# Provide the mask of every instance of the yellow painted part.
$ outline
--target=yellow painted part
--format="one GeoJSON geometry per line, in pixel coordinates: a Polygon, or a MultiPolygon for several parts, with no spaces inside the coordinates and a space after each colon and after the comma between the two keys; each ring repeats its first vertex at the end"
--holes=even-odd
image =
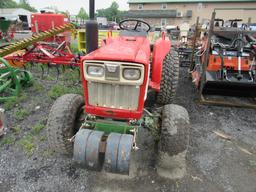
{"type": "MultiPolygon", "coordinates": [[[[78,33],[78,49],[79,51],[83,51],[86,52],[86,38],[85,40],[86,35],[86,31],[84,30],[79,30],[78,33]]],[[[104,38],[107,38],[107,35],[108,31],[106,30],[99,30],[99,34],[98,45],[101,46],[101,43],[104,38]]],[[[119,31],[112,31],[112,36],[115,37],[119,35],[119,31]]]]}

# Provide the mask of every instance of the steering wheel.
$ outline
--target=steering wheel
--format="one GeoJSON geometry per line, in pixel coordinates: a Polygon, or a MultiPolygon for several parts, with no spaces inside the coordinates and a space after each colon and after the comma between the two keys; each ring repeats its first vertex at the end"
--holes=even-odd
{"type": "Polygon", "coordinates": [[[125,19],[127,20],[122,20],[119,24],[120,29],[123,30],[131,31],[135,31],[139,32],[138,28],[140,25],[141,24],[145,24],[147,26],[147,30],[144,31],[149,32],[151,30],[151,26],[146,22],[141,20],[135,19],[125,19]],[[129,22],[136,22],[135,27],[130,29],[131,28],[127,27],[128,26],[124,24],[129,24],[129,22]]]}

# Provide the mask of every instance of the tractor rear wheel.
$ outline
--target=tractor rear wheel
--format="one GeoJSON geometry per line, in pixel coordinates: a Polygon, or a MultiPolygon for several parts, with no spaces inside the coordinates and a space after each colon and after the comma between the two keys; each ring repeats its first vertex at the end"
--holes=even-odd
{"type": "Polygon", "coordinates": [[[178,87],[179,73],[179,57],[177,51],[173,48],[171,48],[170,52],[167,54],[164,60],[163,64],[162,73],[162,77],[160,85],[160,91],[157,96],[157,103],[163,105],[169,104],[173,102],[174,97],[176,93],[177,85],[178,87]]]}
{"type": "Polygon", "coordinates": [[[186,109],[177,105],[171,104],[163,106],[162,117],[162,124],[159,144],[158,149],[159,149],[159,153],[157,167],[157,171],[160,176],[169,177],[173,179],[176,178],[182,178],[185,172],[186,162],[186,153],[189,143],[189,128],[190,126],[188,113],[186,109]]]}
{"type": "Polygon", "coordinates": [[[60,154],[68,155],[72,155],[73,146],[69,139],[76,134],[80,127],[79,119],[83,113],[84,99],[81,95],[73,94],[67,94],[58,98],[53,105],[50,112],[47,123],[47,135],[50,146],[54,151],[60,154]]]}

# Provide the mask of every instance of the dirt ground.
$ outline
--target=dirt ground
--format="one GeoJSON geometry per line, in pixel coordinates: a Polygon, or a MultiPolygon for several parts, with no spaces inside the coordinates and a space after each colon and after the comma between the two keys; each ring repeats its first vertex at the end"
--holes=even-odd
{"type": "Polygon", "coordinates": [[[35,72],[35,85],[25,89],[20,101],[14,106],[7,104],[1,105],[11,109],[7,110],[8,131],[6,135],[0,139],[0,192],[72,192],[142,192],[166,192],[171,191],[188,192],[256,192],[256,110],[198,105],[195,101],[198,96],[183,68],[181,75],[179,89],[174,103],[184,106],[188,110],[191,122],[190,137],[190,144],[188,149],[186,165],[187,169],[185,176],[181,179],[177,180],[164,179],[157,176],[155,168],[155,156],[153,139],[147,130],[141,129],[139,135],[139,149],[133,156],[134,175],[130,177],[109,174],[101,172],[97,173],[77,168],[69,157],[58,156],[49,149],[46,137],[45,125],[49,111],[55,97],[63,93],[63,88],[73,89],[79,86],[75,83],[66,86],[67,81],[62,80],[63,86],[58,87],[54,79],[50,78],[41,79],[39,73],[35,72]],[[224,139],[213,131],[220,132],[230,136],[231,140],[224,139]]]}

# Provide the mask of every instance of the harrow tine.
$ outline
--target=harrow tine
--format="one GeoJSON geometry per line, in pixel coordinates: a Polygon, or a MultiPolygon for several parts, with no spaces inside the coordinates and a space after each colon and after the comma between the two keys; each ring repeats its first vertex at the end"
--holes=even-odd
{"type": "Polygon", "coordinates": [[[66,70],[66,66],[64,65],[62,65],[62,72],[64,73],[66,70]]]}
{"type": "Polygon", "coordinates": [[[50,72],[50,68],[51,66],[49,62],[47,65],[48,66],[47,71],[47,76],[49,76],[50,72]]]}
{"type": "Polygon", "coordinates": [[[30,62],[30,70],[32,70],[34,65],[34,63],[32,62],[30,62]]]}
{"type": "Polygon", "coordinates": [[[41,70],[42,70],[41,77],[43,80],[44,74],[44,66],[42,65],[40,65],[41,70]]]}
{"type": "Polygon", "coordinates": [[[59,79],[60,72],[59,67],[60,66],[56,66],[57,74],[56,81],[60,80],[59,79]]]}

